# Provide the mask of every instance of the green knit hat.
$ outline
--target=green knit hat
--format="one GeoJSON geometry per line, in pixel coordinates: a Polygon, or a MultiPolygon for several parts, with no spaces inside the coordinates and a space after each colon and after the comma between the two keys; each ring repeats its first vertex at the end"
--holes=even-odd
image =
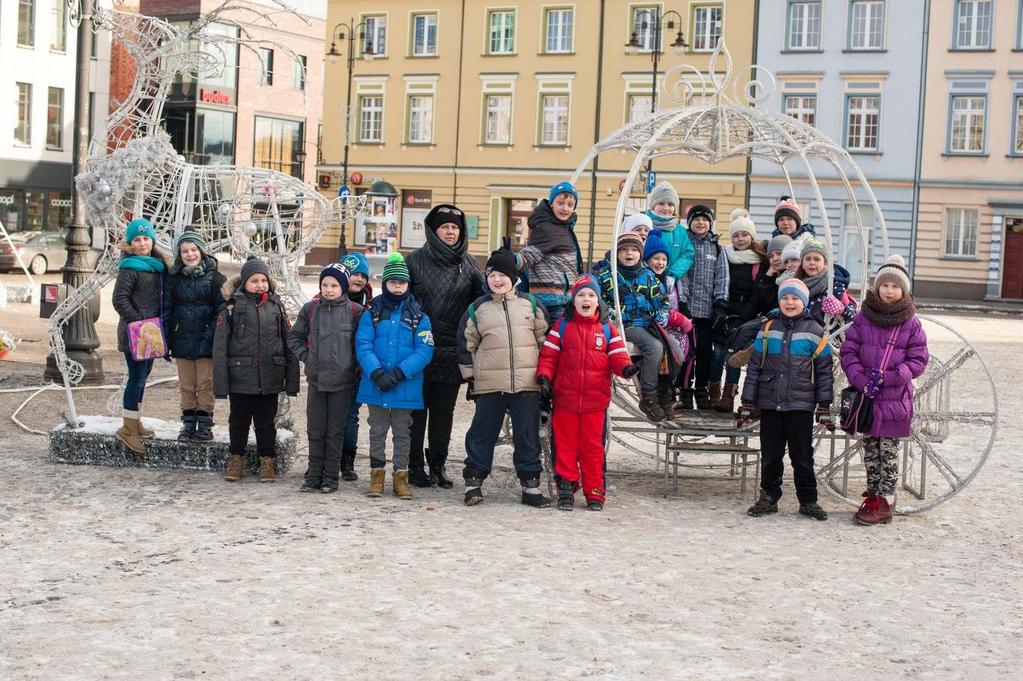
{"type": "Polygon", "coordinates": [[[202,236],[197,232],[190,230],[186,230],[178,237],[175,243],[175,250],[180,251],[180,245],[185,242],[190,242],[196,245],[203,255],[208,255],[208,247],[206,242],[202,236]]]}
{"type": "Polygon", "coordinates": [[[390,254],[383,270],[382,281],[386,282],[389,280],[394,280],[410,282],[410,275],[409,270],[401,254],[396,252],[390,254]]]}

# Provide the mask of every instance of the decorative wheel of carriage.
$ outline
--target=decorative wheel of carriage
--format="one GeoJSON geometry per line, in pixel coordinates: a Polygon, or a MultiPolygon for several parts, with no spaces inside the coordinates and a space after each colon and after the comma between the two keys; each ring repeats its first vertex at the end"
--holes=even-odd
{"type": "MultiPolygon", "coordinates": [[[[847,150],[817,129],[778,112],[755,106],[770,101],[776,85],[773,75],[761,66],[748,66],[733,73],[733,63],[723,39],[711,56],[707,74],[687,64],[677,65],[664,74],[664,95],[676,105],[621,127],[596,144],[577,167],[571,179],[575,184],[600,154],[611,151],[633,153],[633,162],[618,194],[612,242],[619,236],[631,192],[648,160],[685,155],[712,165],[737,157],[767,159],[782,168],[790,194],[794,197],[793,174],[809,189],[821,217],[829,264],[834,262],[833,231],[815,169],[826,168],[844,187],[853,215],[853,227],[859,234],[861,273],[858,290],[866,290],[869,260],[860,203],[866,201],[872,206],[885,258],[891,250],[884,214],[864,174],[847,150]]],[[[903,442],[899,461],[901,485],[896,496],[895,513],[923,511],[950,499],[976,476],[994,444],[998,411],[993,377],[975,347],[952,327],[933,318],[921,317],[932,354],[925,374],[917,380],[912,435],[903,442]]],[[[832,433],[820,428],[814,436],[818,481],[831,495],[858,506],[866,475],[861,461],[862,442],[839,431],[832,433]]],[[[683,417],[681,422],[664,422],[656,429],[634,427],[644,418],[638,408],[638,394],[631,383],[615,378],[614,405],[608,428],[612,440],[637,452],[650,454],[650,444],[660,445],[670,434],[699,429],[699,416],[683,417]],[[629,432],[629,439],[614,435],[613,428],[629,432]]],[[[844,335],[840,320],[828,318],[832,342],[837,349],[844,335]]],[[[836,360],[836,396],[847,383],[836,360]]],[[[691,440],[713,438],[718,433],[709,429],[691,440]]],[[[611,257],[612,282],[617,280],[617,260],[611,257]]],[[[829,290],[833,282],[833,269],[829,269],[829,290]]],[[[620,306],[615,302],[616,319],[620,319],[620,306]]],[[[743,434],[755,437],[755,428],[743,434]]]]}

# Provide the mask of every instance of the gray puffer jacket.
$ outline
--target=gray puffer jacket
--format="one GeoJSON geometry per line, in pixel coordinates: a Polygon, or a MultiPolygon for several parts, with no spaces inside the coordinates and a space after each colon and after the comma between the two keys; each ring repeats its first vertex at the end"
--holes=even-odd
{"type": "Polygon", "coordinates": [[[234,276],[225,283],[223,292],[226,302],[217,316],[213,355],[214,392],[217,397],[223,398],[230,394],[266,395],[284,392],[293,396],[299,392],[299,374],[298,359],[289,347],[287,341],[288,321],[280,298],[273,292],[275,284],[271,279],[270,293],[259,296],[247,293],[240,285],[240,276],[234,276]]]}
{"type": "Polygon", "coordinates": [[[806,314],[796,318],[789,318],[774,310],[769,316],[769,327],[765,333],[766,323],[757,335],[749,362],[747,375],[742,394],[742,404],[755,406],[758,410],[795,411],[813,411],[817,405],[830,405],[833,398],[833,354],[820,325],[806,314]]]}
{"type": "Polygon", "coordinates": [[[288,344],[291,350],[305,365],[305,373],[308,383],[319,391],[332,392],[355,389],[358,374],[355,353],[355,335],[363,307],[351,301],[346,295],[334,300],[329,300],[318,297],[304,305],[288,335],[288,344]]]}

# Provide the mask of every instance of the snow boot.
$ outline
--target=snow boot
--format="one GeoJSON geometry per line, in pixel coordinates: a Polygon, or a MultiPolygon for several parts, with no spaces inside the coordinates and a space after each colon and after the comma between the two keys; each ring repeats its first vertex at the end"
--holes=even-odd
{"type": "Polygon", "coordinates": [[[413,493],[408,483],[409,470],[395,470],[392,474],[393,495],[403,500],[409,500],[413,499],[413,493]]]}
{"type": "Polygon", "coordinates": [[[345,449],[342,451],[341,470],[341,479],[345,481],[354,481],[358,480],[358,477],[354,470],[354,463],[357,453],[355,449],[345,449]]]}
{"type": "Polygon", "coordinates": [[[892,522],[892,512],[891,507],[886,498],[872,493],[864,493],[866,498],[857,512],[854,516],[854,521],[859,524],[866,525],[886,524],[892,522]]]}
{"type": "Polygon", "coordinates": [[[299,493],[313,493],[320,489],[308,483],[304,483],[300,488],[299,493]]]}
{"type": "Polygon", "coordinates": [[[276,456],[260,456],[260,483],[272,483],[276,481],[276,467],[275,469],[276,460],[276,456]]]}
{"type": "Polygon", "coordinates": [[[652,422],[660,422],[666,419],[665,415],[658,400],[658,395],[656,393],[643,396],[639,404],[640,411],[652,422]]]}
{"type": "Polygon", "coordinates": [[[777,500],[773,499],[767,492],[761,490],[759,499],[746,511],[748,515],[754,517],[761,517],[769,514],[773,514],[778,512],[777,500]]]}
{"type": "Polygon", "coordinates": [[[477,505],[483,501],[482,486],[483,482],[483,478],[475,477],[464,477],[465,486],[464,501],[464,505],[469,506],[477,505]]]}
{"type": "Polygon", "coordinates": [[[338,487],[333,485],[325,485],[320,488],[320,492],[323,494],[329,494],[334,493],[338,491],[338,487]]]}
{"type": "Polygon", "coordinates": [[[712,405],[710,392],[707,386],[701,387],[703,388],[698,387],[694,389],[694,394],[697,410],[704,411],[710,410],[712,405]]]}
{"type": "Polygon", "coordinates": [[[196,410],[184,410],[181,418],[182,426],[177,437],[178,441],[191,441],[194,435],[196,428],[196,410]]]}
{"type": "Polygon", "coordinates": [[[722,384],[718,382],[708,384],[709,397],[712,404],[717,403],[720,399],[722,391],[722,384]]]}
{"type": "Polygon", "coordinates": [[[426,472],[423,466],[411,466],[408,470],[408,481],[413,485],[420,488],[427,488],[432,487],[436,484],[426,472]]]}
{"type": "Polygon", "coordinates": [[[535,508],[549,508],[551,501],[542,495],[539,485],[539,477],[526,480],[520,480],[522,491],[521,503],[535,508]]]}
{"type": "Polygon", "coordinates": [[[155,435],[154,431],[150,429],[145,427],[141,420],[141,416],[142,406],[141,401],[137,406],[136,410],[139,415],[138,419],[139,423],[138,429],[140,437],[145,438],[151,438],[155,435]]]}
{"type": "Polygon", "coordinates": [[[829,518],[827,513],[816,501],[804,504],[800,504],[799,509],[799,514],[813,518],[819,521],[825,521],[829,518]]]}
{"type": "Polygon", "coordinates": [[[660,376],[657,390],[658,402],[667,419],[671,418],[675,406],[674,391],[672,382],[669,376],[660,376]]]}
{"type": "Polygon", "coordinates": [[[372,468],[369,487],[367,493],[367,497],[377,498],[382,496],[384,491],[385,473],[385,468],[372,468]]]}
{"type": "Polygon", "coordinates": [[[603,511],[604,507],[604,503],[602,501],[595,499],[591,499],[587,501],[587,510],[592,511],[603,511]]]}
{"type": "Polygon", "coordinates": [[[194,433],[191,439],[198,442],[208,442],[213,440],[212,428],[214,424],[213,422],[212,413],[199,410],[195,411],[195,428],[194,433]]]}
{"type": "Polygon", "coordinates": [[[140,423],[138,417],[138,412],[125,411],[123,418],[123,425],[115,432],[115,436],[133,452],[139,455],[146,455],[146,450],[145,446],[140,437],[140,423]]]}
{"type": "Polygon", "coordinates": [[[432,456],[428,447],[425,451],[426,458],[429,465],[429,474],[431,479],[436,486],[443,489],[451,489],[453,486],[453,481],[447,476],[445,468],[446,460],[446,455],[442,457],[438,456],[432,456]]]}
{"type": "Polygon", "coordinates": [[[225,481],[234,482],[241,480],[244,474],[245,462],[245,458],[243,454],[232,454],[230,455],[225,475],[225,481]]]}
{"type": "Polygon", "coordinates": [[[674,409],[675,413],[679,412],[693,410],[694,397],[695,391],[691,389],[683,389],[679,391],[679,400],[676,404],[674,409]]]}
{"type": "Polygon", "coordinates": [[[726,383],[723,387],[719,399],[713,403],[712,407],[716,411],[724,413],[730,413],[734,412],[734,400],[737,390],[737,385],[726,383]]]}
{"type": "Polygon", "coordinates": [[[567,511],[572,511],[574,506],[574,496],[576,487],[575,483],[571,481],[561,480],[559,483],[558,497],[557,506],[558,510],[567,511]]]}

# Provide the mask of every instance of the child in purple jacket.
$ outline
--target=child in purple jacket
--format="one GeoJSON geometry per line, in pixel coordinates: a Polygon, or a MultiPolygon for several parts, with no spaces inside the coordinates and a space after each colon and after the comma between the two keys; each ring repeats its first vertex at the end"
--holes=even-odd
{"type": "Polygon", "coordinates": [[[873,398],[873,424],[863,440],[867,483],[866,497],[853,519],[860,524],[870,525],[891,522],[893,501],[898,475],[899,440],[909,436],[913,412],[913,380],[923,374],[929,359],[926,336],[917,317],[909,276],[902,257],[897,254],[887,259],[875,276],[872,289],[867,292],[862,308],[846,331],[840,354],[841,364],[850,384],[873,398]],[[895,342],[888,364],[881,370],[882,357],[889,341],[895,342]]]}

